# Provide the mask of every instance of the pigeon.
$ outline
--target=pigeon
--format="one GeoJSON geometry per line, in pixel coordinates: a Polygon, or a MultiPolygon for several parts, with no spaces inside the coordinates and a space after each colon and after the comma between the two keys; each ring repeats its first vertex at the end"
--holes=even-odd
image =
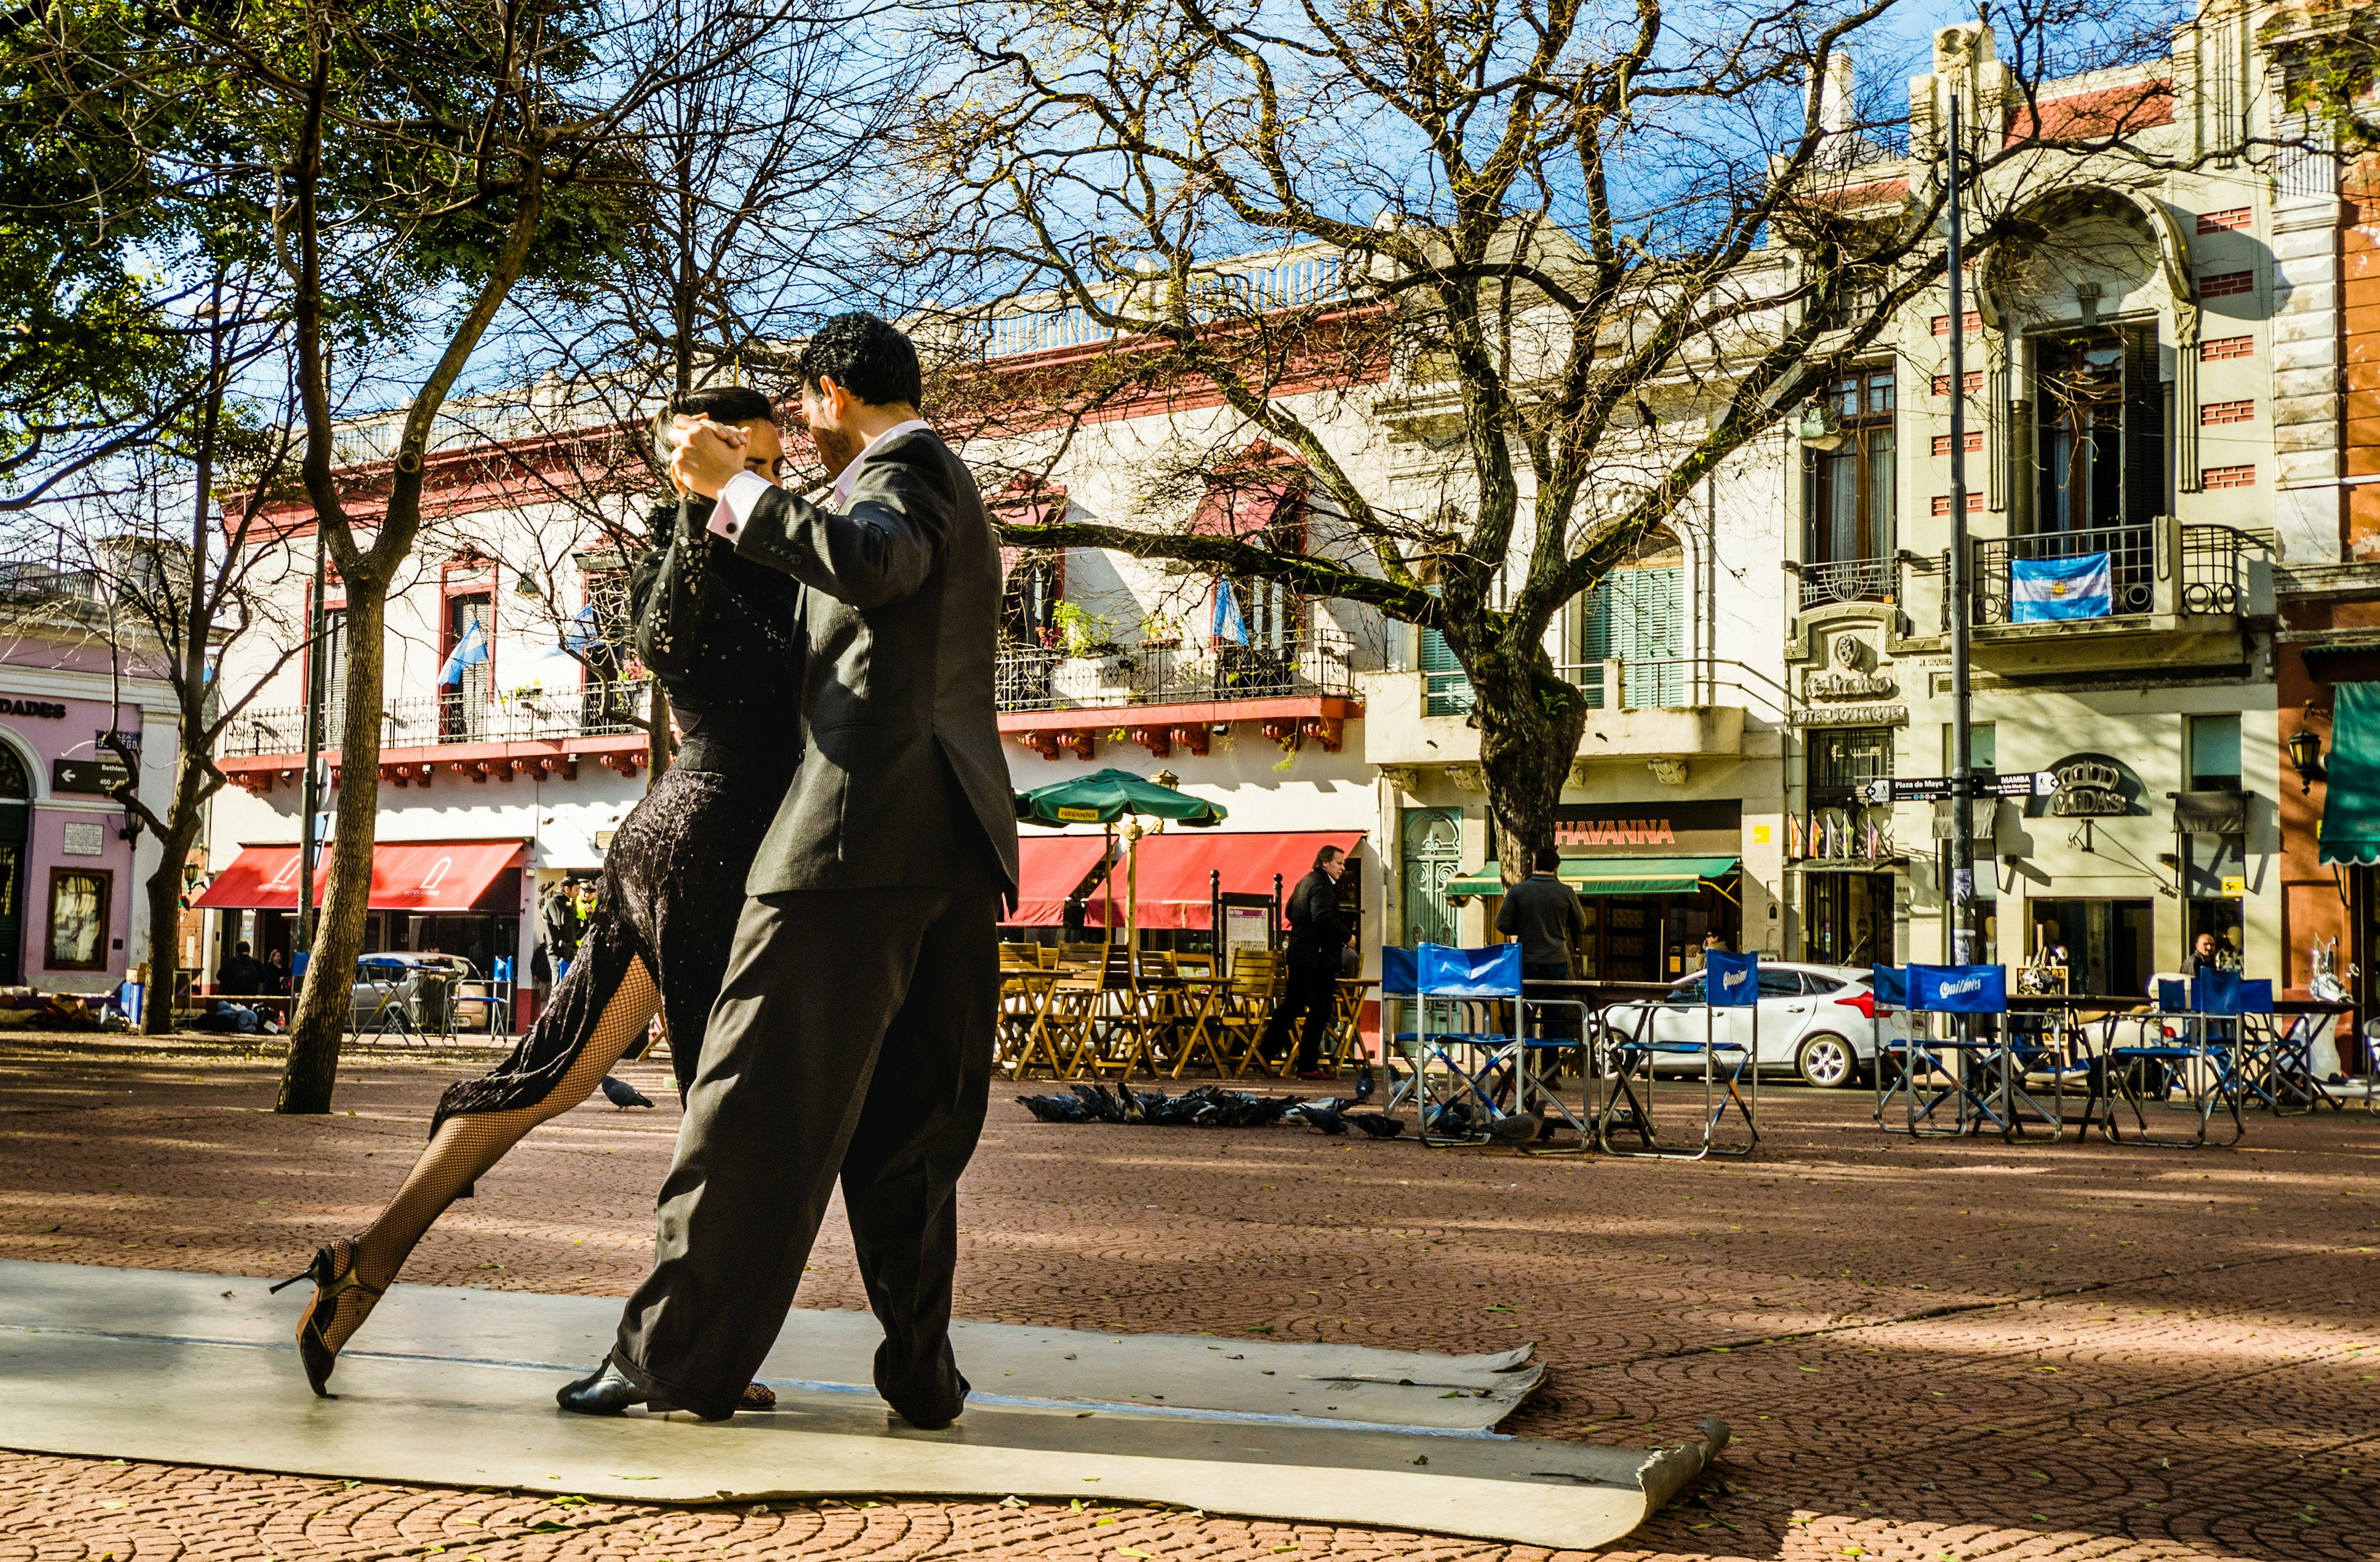
{"type": "Polygon", "coordinates": [[[1519,1149],[1536,1141],[1545,1128],[1543,1116],[1535,1112],[1515,1112],[1500,1117],[1488,1125],[1488,1136],[1490,1142],[1519,1149]]]}
{"type": "Polygon", "coordinates": [[[1378,1113],[1343,1114],[1343,1121],[1374,1139],[1391,1139],[1400,1135],[1405,1126],[1402,1120],[1378,1113]]]}
{"type": "Polygon", "coordinates": [[[1361,1104],[1368,1100],[1375,1088],[1374,1075],[1368,1067],[1358,1074],[1354,1102],[1361,1104]]]}
{"type": "Polygon", "coordinates": [[[1342,1136],[1348,1131],[1345,1119],[1336,1111],[1325,1107],[1318,1104],[1310,1103],[1293,1109],[1291,1115],[1298,1117],[1311,1126],[1330,1136],[1342,1136]]]}
{"type": "Polygon", "coordinates": [[[633,1086],[614,1077],[606,1075],[601,1081],[601,1089],[605,1097],[616,1107],[624,1110],[634,1107],[651,1108],[655,1104],[633,1086]]]}
{"type": "Polygon", "coordinates": [[[1073,1094],[1038,1096],[1021,1095],[1016,1098],[1038,1121],[1058,1123],[1078,1123],[1091,1120],[1091,1114],[1084,1102],[1073,1094]]]}
{"type": "Polygon", "coordinates": [[[1430,1136],[1440,1139],[1465,1138],[1471,1134],[1473,1117],[1469,1104],[1462,1101],[1448,1102],[1426,1117],[1426,1130],[1430,1136]]]}
{"type": "Polygon", "coordinates": [[[1125,1105],[1102,1083],[1078,1083],[1070,1086],[1074,1093],[1080,1098],[1091,1117],[1102,1122],[1116,1123],[1126,1121],[1125,1105]]]}

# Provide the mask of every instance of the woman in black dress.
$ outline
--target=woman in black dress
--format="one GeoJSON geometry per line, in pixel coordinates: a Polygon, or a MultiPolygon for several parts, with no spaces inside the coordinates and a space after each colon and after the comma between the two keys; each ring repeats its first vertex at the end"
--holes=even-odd
{"type": "MultiPolygon", "coordinates": [[[[512,1055],[490,1075],[449,1086],[435,1110],[431,1142],[390,1203],[365,1231],[321,1248],[303,1273],[317,1287],[296,1336],[310,1383],[319,1396],[346,1345],[434,1220],[537,1125],[578,1104],[643,1037],[657,1012],[665,1020],[681,1095],[694,1076],[709,1011],[721,986],[743,900],[745,875],[799,760],[796,726],[785,714],[799,702],[798,586],[783,573],[744,561],[705,531],[711,501],[694,498],[656,507],[651,532],[677,552],[641,609],[640,640],[650,643],[684,734],[674,763],[621,824],[605,854],[596,909],[552,999],[512,1055]]],[[[748,387],[721,387],[678,397],[668,410],[747,427],[752,465],[766,473],[782,456],[769,399],[748,387]]],[[[667,412],[654,425],[665,462],[670,426],[667,412]]]]}

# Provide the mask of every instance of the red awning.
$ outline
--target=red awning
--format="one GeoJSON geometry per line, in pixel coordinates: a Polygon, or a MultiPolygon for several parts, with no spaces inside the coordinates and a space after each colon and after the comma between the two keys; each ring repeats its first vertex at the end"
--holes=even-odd
{"type": "Polygon", "coordinates": [[[1103,834],[1089,836],[1022,836],[1019,841],[1020,884],[1017,908],[1003,924],[1014,926],[1054,926],[1062,922],[1065,901],[1091,876],[1105,855],[1108,841],[1103,834]]]}
{"type": "MultiPolygon", "coordinates": [[[[1210,875],[1220,872],[1221,891],[1269,895],[1278,873],[1284,897],[1311,868],[1321,847],[1333,844],[1351,853],[1364,840],[1362,831],[1257,833],[1169,828],[1164,834],[1143,836],[1137,852],[1138,924],[1146,928],[1208,929],[1211,922],[1210,875]]],[[[1127,876],[1125,863],[1121,858],[1110,873],[1117,897],[1116,915],[1121,923],[1127,876]]],[[[1095,897],[1087,907],[1087,924],[1104,926],[1105,897],[1095,897]]]]}
{"type": "MultiPolygon", "coordinates": [[[[372,909],[420,912],[470,911],[501,873],[527,862],[527,843],[517,840],[375,845],[369,905],[372,909]]],[[[201,909],[293,909],[297,907],[298,846],[246,846],[193,904],[201,909]]],[[[314,885],[315,903],[320,906],[328,876],[318,872],[314,885]]]]}

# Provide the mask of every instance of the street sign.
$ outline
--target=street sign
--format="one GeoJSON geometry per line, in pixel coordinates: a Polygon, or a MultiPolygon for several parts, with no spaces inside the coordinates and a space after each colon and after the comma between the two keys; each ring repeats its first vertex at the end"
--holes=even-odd
{"type": "MultiPolygon", "coordinates": [[[[1901,801],[1928,801],[1950,799],[1954,794],[1953,778],[1945,776],[1927,777],[1898,777],[1869,782],[1861,790],[1867,802],[1877,805],[1901,801]]],[[[2046,797],[2057,791],[2058,780],[2052,772],[1975,775],[1971,782],[1971,796],[1980,798],[2046,797]]]]}
{"type": "Polygon", "coordinates": [[[1979,796],[2000,798],[2049,797],[2058,789],[2058,777],[2051,771],[1987,775],[1979,778],[1979,796]]]}

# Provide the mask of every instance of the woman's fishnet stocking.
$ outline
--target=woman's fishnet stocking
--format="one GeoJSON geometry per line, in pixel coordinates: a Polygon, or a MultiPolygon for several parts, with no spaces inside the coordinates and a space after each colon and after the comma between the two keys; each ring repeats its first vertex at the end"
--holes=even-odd
{"type": "MultiPolygon", "coordinates": [[[[641,958],[633,958],[597,1020],[592,1033],[563,1078],[540,1104],[507,1111],[454,1116],[442,1125],[392,1201],[370,1227],[354,1239],[357,1273],[364,1284],[382,1289],[391,1283],[428,1228],[460,1193],[495,1165],[535,1126],[568,1111],[589,1096],[646,1030],[660,1008],[660,991],[641,958]]],[[[351,1288],[338,1297],[336,1316],[324,1333],[325,1344],[337,1352],[371,1311],[372,1300],[351,1288]]]]}

